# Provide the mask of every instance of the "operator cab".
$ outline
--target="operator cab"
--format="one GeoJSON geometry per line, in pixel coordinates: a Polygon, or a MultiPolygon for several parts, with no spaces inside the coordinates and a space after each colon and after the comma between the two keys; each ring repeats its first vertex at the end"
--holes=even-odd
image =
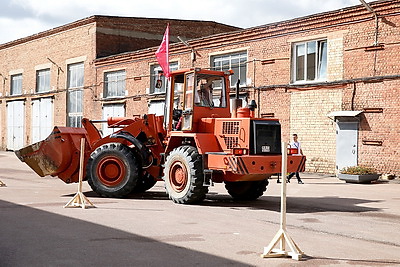
{"type": "Polygon", "coordinates": [[[227,85],[229,85],[229,77],[232,73],[199,69],[188,69],[175,71],[171,73],[171,81],[169,90],[167,90],[166,104],[165,115],[165,128],[169,131],[196,131],[197,122],[202,118],[230,117],[230,112],[227,89],[227,85]]]}

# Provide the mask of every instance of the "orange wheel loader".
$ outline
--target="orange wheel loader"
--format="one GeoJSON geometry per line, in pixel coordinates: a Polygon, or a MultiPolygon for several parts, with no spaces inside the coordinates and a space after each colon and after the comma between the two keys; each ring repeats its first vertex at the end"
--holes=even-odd
{"type": "MultiPolygon", "coordinates": [[[[104,197],[124,197],[133,192],[143,192],[149,189],[159,180],[164,180],[167,193],[170,199],[177,203],[190,204],[202,201],[213,183],[224,183],[229,194],[235,199],[254,200],[262,196],[268,185],[268,179],[273,174],[281,172],[281,127],[279,121],[275,119],[255,118],[254,113],[256,106],[254,100],[247,108],[236,108],[240,105],[238,97],[233,102],[232,113],[230,106],[230,86],[229,76],[233,73],[194,68],[172,71],[166,95],[164,116],[144,115],[140,118],[107,118],[108,127],[116,128],[116,132],[103,138],[94,124],[102,122],[85,118],[81,121],[84,128],[56,127],[47,139],[21,149],[15,152],[19,159],[27,164],[40,176],[57,176],[67,183],[78,182],[80,143],[81,138],[85,138],[85,178],[95,192],[104,197]]],[[[304,171],[305,157],[288,155],[288,172],[304,171]]],[[[238,96],[239,84],[235,94],[238,96]]]]}

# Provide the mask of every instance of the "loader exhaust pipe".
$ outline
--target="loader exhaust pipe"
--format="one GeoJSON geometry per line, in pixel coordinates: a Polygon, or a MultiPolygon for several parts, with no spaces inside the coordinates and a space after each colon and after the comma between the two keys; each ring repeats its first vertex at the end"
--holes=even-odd
{"type": "Polygon", "coordinates": [[[232,105],[232,118],[237,118],[237,111],[242,105],[242,101],[239,97],[240,85],[240,80],[239,78],[236,84],[235,97],[235,98],[232,105]]]}

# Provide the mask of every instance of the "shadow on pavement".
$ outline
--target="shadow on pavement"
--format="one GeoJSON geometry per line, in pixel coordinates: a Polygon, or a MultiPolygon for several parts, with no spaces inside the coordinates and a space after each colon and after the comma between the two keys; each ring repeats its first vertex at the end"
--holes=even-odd
{"type": "MultiPolygon", "coordinates": [[[[346,212],[357,213],[364,212],[381,211],[381,209],[362,206],[358,206],[362,204],[380,202],[372,200],[352,198],[342,198],[335,196],[331,196],[329,197],[287,197],[287,213],[309,213],[332,212],[346,212]]],[[[265,196],[253,201],[235,201],[228,196],[218,195],[213,196],[208,196],[206,200],[201,205],[215,206],[238,207],[243,207],[251,209],[259,209],[280,212],[280,204],[281,198],[277,196],[265,196]]]]}
{"type": "Polygon", "coordinates": [[[0,266],[127,266],[233,266],[249,266],[242,263],[192,250],[160,242],[156,240],[84,221],[43,211],[36,209],[3,201],[0,201],[0,266]]]}
{"type": "MultiPolygon", "coordinates": [[[[372,212],[378,212],[382,209],[362,206],[359,206],[363,204],[381,202],[375,200],[351,198],[343,198],[335,196],[328,197],[287,197],[287,213],[309,213],[332,212],[349,212],[353,213],[372,212]]],[[[228,194],[215,194],[211,193],[207,195],[205,200],[196,205],[237,208],[244,208],[260,210],[266,210],[280,212],[280,197],[274,196],[265,196],[253,201],[239,201],[235,200],[228,194]]],[[[150,191],[144,193],[128,195],[128,199],[160,200],[171,201],[165,192],[150,191]]],[[[93,191],[89,191],[84,194],[90,198],[102,198],[93,191]]]]}

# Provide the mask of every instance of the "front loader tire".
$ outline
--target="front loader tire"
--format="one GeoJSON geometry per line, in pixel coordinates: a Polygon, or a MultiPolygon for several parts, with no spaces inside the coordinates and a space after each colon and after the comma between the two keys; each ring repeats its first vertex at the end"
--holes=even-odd
{"type": "Polygon", "coordinates": [[[204,178],[202,158],[195,147],[189,146],[182,146],[174,149],[168,156],[165,163],[164,175],[165,187],[170,199],[176,203],[185,204],[194,204],[203,201],[208,191],[208,187],[203,185],[204,178]]]}
{"type": "Polygon", "coordinates": [[[88,182],[92,189],[98,194],[104,197],[122,198],[132,192],[136,185],[140,174],[140,168],[134,154],[130,148],[120,143],[108,143],[102,145],[92,152],[87,164],[86,173],[88,182]]]}
{"type": "Polygon", "coordinates": [[[269,183],[267,179],[260,181],[249,181],[229,182],[225,181],[225,187],[230,195],[235,199],[238,200],[255,200],[262,196],[266,189],[269,183]]]}

